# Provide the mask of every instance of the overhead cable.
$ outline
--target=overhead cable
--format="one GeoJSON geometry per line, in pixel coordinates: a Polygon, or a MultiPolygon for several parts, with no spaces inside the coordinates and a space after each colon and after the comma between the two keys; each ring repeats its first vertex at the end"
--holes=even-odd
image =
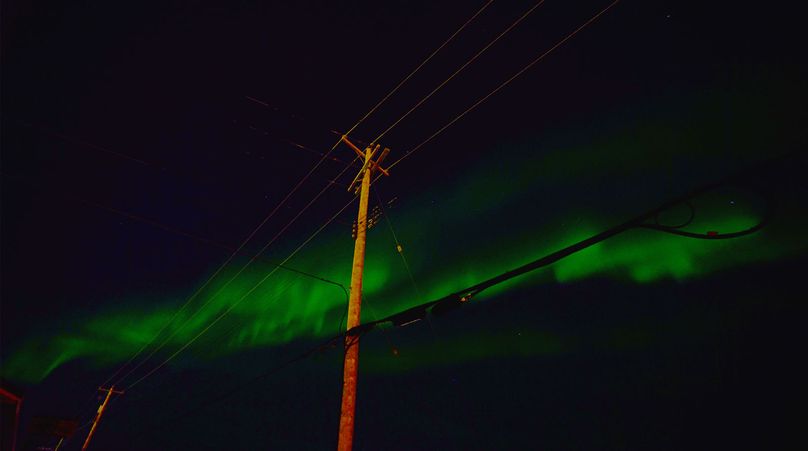
{"type": "MultiPolygon", "coordinates": [[[[485,4],[457,30],[412,71],[406,76],[389,92],[351,127],[345,134],[345,137],[351,133],[380,106],[402,86],[444,47],[459,33],[492,3],[493,0],[490,0],[485,4]]],[[[135,358],[142,353],[145,348],[170,324],[179,313],[179,310],[150,342],[138,351],[135,356],[123,365],[109,380],[119,373],[122,368],[130,363],[135,358]]],[[[330,149],[330,150],[324,154],[312,170],[307,174],[306,178],[325,160],[332,151],[336,149],[342,140],[342,136],[330,149]]],[[[196,293],[182,306],[180,310],[184,309],[193,297],[195,297],[221,270],[224,266],[223,264],[214,274],[196,293]]],[[[255,232],[253,232],[243,244],[246,244],[255,232]]],[[[225,265],[232,259],[232,255],[225,263],[225,265]]],[[[294,192],[300,184],[299,184],[291,191],[294,192]]],[[[260,228],[266,220],[261,223],[258,228],[260,228]]],[[[147,374],[153,374],[153,370],[147,374]]],[[[132,370],[126,374],[131,374],[132,370]]],[[[270,274],[275,273],[273,270],[270,274]]],[[[165,361],[164,363],[159,366],[165,365],[165,361]]],[[[290,193],[287,198],[292,194],[290,193]]],[[[143,379],[142,377],[138,382],[143,379]]]]}
{"type": "Polygon", "coordinates": [[[615,0],[564,38],[549,49],[540,55],[490,92],[481,98],[446,124],[391,164],[387,169],[389,170],[406,158],[418,150],[448,128],[482,103],[505,87],[518,77],[578,33],[597,19],[618,3],[621,0],[615,0]]]}
{"type": "Polygon", "coordinates": [[[498,41],[520,23],[545,1],[541,0],[530,8],[521,16],[474,55],[463,64],[454,72],[429,93],[421,99],[405,113],[395,121],[376,138],[372,142],[376,143],[403,120],[441,89],[450,81],[490,48],[494,44],[498,41]]]}
{"type": "MultiPolygon", "coordinates": [[[[719,187],[740,179],[751,171],[744,171],[712,183],[702,186],[618,225],[519,267],[455,292],[436,300],[420,304],[381,319],[362,324],[335,336],[276,366],[216,396],[203,397],[207,400],[179,415],[161,423],[165,424],[201,412],[206,407],[226,399],[252,384],[276,373],[312,355],[332,349],[345,342],[346,337],[358,337],[373,330],[382,324],[405,325],[425,318],[427,314],[441,316],[469,302],[471,298],[486,289],[536,269],[550,265],[566,257],[628,230],[642,227],[661,213],[719,187]]],[[[760,230],[762,224],[767,224],[774,212],[771,204],[767,203],[763,216],[758,224],[741,232],[747,235],[749,230],[760,230]]],[[[738,238],[737,232],[726,233],[727,237],[738,238]]],[[[767,165],[783,159],[777,158],[763,163],[767,165]]],[[[751,170],[758,170],[760,165],[751,170]]]]}
{"type": "MultiPolygon", "coordinates": [[[[159,369],[175,358],[192,344],[212,327],[231,312],[237,306],[242,302],[272,275],[276,272],[277,267],[267,274],[261,279],[249,290],[220,314],[203,329],[157,366],[128,386],[128,390],[140,383],[159,369]]],[[[283,260],[281,264],[285,264],[301,250],[323,230],[327,226],[357,199],[354,197],[347,203],[319,228],[302,243],[287,257],[283,260]]]]}
{"type": "MultiPolygon", "coordinates": [[[[389,92],[345,133],[346,136],[352,132],[368,117],[378,108],[402,86],[443,48],[450,42],[468,25],[494,1],[490,0],[478,10],[459,28],[441,44],[425,59],[412,71],[407,75],[389,92]]],[[[378,142],[378,139],[371,142],[375,143],[378,142]]]]}

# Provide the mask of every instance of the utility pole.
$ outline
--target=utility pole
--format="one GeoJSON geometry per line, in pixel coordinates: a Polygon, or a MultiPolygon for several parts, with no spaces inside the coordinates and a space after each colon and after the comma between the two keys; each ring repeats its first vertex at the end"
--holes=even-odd
{"type": "MultiPolygon", "coordinates": [[[[350,292],[347,320],[347,331],[361,324],[360,313],[362,290],[362,281],[365,255],[369,193],[372,174],[377,169],[386,176],[390,174],[379,165],[390,152],[386,147],[376,161],[372,159],[377,153],[380,146],[371,144],[363,152],[348,140],[347,136],[343,135],[341,140],[350,147],[364,162],[363,166],[347,190],[353,191],[361,177],[360,184],[358,188],[360,201],[356,227],[356,236],[351,277],[350,292]]],[[[354,420],[359,351],[359,335],[353,336],[346,334],[343,379],[343,387],[338,442],[338,451],[351,451],[354,432],[354,420]]]]}
{"type": "Polygon", "coordinates": [[[103,402],[100,406],[94,419],[93,424],[84,443],[82,447],[82,451],[86,450],[92,437],[103,414],[113,393],[118,394],[123,394],[125,391],[118,391],[114,390],[114,385],[107,389],[100,387],[99,388],[100,391],[106,391],[107,393],[103,402]]]}

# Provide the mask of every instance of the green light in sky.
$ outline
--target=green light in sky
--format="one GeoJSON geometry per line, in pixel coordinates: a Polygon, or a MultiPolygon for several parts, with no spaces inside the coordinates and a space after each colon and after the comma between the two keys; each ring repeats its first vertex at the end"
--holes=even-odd
{"type": "MultiPolygon", "coordinates": [[[[364,283],[363,318],[372,320],[456,291],[536,259],[614,225],[654,205],[613,212],[601,200],[606,196],[598,190],[606,178],[618,185],[635,172],[652,171],[663,174],[667,166],[675,167],[677,151],[688,144],[665,117],[649,119],[590,141],[585,145],[556,148],[554,143],[527,144],[509,161],[495,156],[428,193],[420,193],[390,212],[422,296],[418,298],[384,224],[370,231],[364,283]],[[553,199],[566,199],[565,204],[553,204],[553,199]],[[659,141],[660,136],[681,138],[659,141]],[[433,208],[426,199],[438,200],[433,208]],[[590,199],[599,194],[597,204],[590,199]]],[[[610,277],[641,285],[668,279],[683,281],[746,264],[779,258],[805,251],[806,244],[794,244],[794,232],[770,226],[753,235],[733,240],[697,240],[646,230],[632,230],[569,257],[556,264],[489,289],[476,301],[507,293],[511,287],[544,283],[568,283],[591,277],[610,277]]],[[[341,288],[285,271],[278,271],[185,353],[192,358],[209,358],[253,347],[272,346],[298,339],[314,339],[335,335],[345,304],[345,295],[341,288]]],[[[2,374],[11,380],[37,382],[65,363],[78,358],[97,367],[109,367],[127,360],[155,335],[194,289],[185,288],[186,294],[160,299],[132,299],[109,307],[104,313],[72,323],[69,331],[25,340],[2,364],[2,374]]],[[[225,271],[160,336],[157,342],[172,336],[163,350],[155,356],[154,364],[185,343],[242,296],[274,267],[258,262],[225,287],[236,268],[225,271]],[[221,290],[205,309],[192,317],[194,311],[221,290]]],[[[353,244],[347,231],[330,229],[288,263],[300,269],[348,285],[353,244]]],[[[687,228],[699,232],[710,230],[729,232],[745,229],[758,221],[756,210],[739,202],[731,207],[720,196],[697,207],[697,220],[687,228]]],[[[708,120],[698,121],[706,141],[688,126],[690,140],[701,143],[685,154],[705,152],[705,143],[717,140],[708,120]]],[[[670,196],[661,188],[647,195],[659,202],[670,196]]],[[[469,350],[462,359],[475,359],[486,353],[469,350]]],[[[612,205],[622,206],[621,199],[612,199],[612,205]]],[[[696,102],[691,108],[698,112],[702,105],[696,102]]]]}
{"type": "MultiPolygon", "coordinates": [[[[704,275],[717,270],[775,255],[784,250],[761,245],[768,241],[761,235],[726,241],[695,240],[647,230],[633,230],[573,255],[544,270],[526,275],[485,292],[488,298],[506,292],[512,286],[552,282],[549,276],[561,283],[597,276],[617,277],[636,283],[650,283],[662,279],[683,280],[704,275]]],[[[210,331],[200,345],[188,349],[194,357],[211,357],[251,347],[277,345],[294,339],[327,337],[335,334],[346,297],[338,287],[313,281],[293,273],[277,272],[270,280],[234,309],[228,319],[210,331]]],[[[172,308],[183,300],[161,302],[162,308],[114,310],[78,325],[73,333],[31,340],[15,352],[2,369],[10,378],[30,382],[41,380],[61,364],[76,358],[84,358],[100,367],[124,361],[152,338],[173,314],[172,308]]],[[[426,266],[414,268],[416,279],[427,280],[425,298],[430,299],[444,295],[532,260],[589,235],[598,228],[580,226],[579,232],[557,241],[558,246],[532,250],[518,242],[500,244],[502,254],[492,259],[462,260],[452,267],[430,268],[426,266]]],[[[394,250],[378,245],[368,255],[365,291],[364,318],[382,317],[423,301],[417,298],[394,250]]],[[[161,340],[179,327],[179,331],[166,346],[165,351],[170,351],[182,345],[252,287],[271,267],[259,264],[228,285],[207,307],[188,322],[191,313],[208,298],[202,296],[161,336],[161,340]]],[[[325,262],[308,269],[339,280],[345,271],[325,262]]],[[[752,218],[736,217],[725,220],[725,230],[743,229],[754,223],[752,218]]],[[[330,247],[324,242],[321,248],[311,248],[309,254],[316,255],[330,247]]],[[[471,359],[482,352],[470,352],[461,355],[471,359]]],[[[214,285],[208,290],[209,296],[220,289],[214,285]]]]}

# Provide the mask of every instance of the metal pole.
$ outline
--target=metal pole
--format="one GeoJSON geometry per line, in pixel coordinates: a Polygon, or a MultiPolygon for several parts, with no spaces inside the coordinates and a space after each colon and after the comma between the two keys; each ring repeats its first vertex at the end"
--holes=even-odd
{"type": "MultiPolygon", "coordinates": [[[[372,168],[369,161],[372,156],[371,149],[367,148],[364,154],[365,159],[364,172],[361,184],[359,209],[357,220],[356,236],[351,279],[351,287],[347,319],[347,330],[359,325],[362,289],[362,280],[364,265],[366,241],[369,190],[372,168]]],[[[354,428],[354,420],[359,352],[359,336],[345,336],[345,352],[343,378],[343,388],[338,443],[338,451],[350,451],[352,447],[354,428]]]]}

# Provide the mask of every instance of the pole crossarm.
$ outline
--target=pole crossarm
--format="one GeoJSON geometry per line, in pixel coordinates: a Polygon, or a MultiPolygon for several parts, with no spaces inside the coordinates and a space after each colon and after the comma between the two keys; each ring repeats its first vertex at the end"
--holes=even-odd
{"type": "Polygon", "coordinates": [[[348,190],[350,192],[356,190],[356,186],[361,180],[366,171],[370,171],[372,177],[373,170],[377,170],[385,176],[390,176],[389,171],[381,166],[382,161],[388,156],[390,149],[385,147],[380,156],[374,162],[373,157],[377,155],[380,147],[380,144],[369,144],[364,152],[362,151],[348,139],[347,135],[342,135],[341,140],[356,153],[358,157],[364,160],[363,166],[349,185],[348,190]]]}

